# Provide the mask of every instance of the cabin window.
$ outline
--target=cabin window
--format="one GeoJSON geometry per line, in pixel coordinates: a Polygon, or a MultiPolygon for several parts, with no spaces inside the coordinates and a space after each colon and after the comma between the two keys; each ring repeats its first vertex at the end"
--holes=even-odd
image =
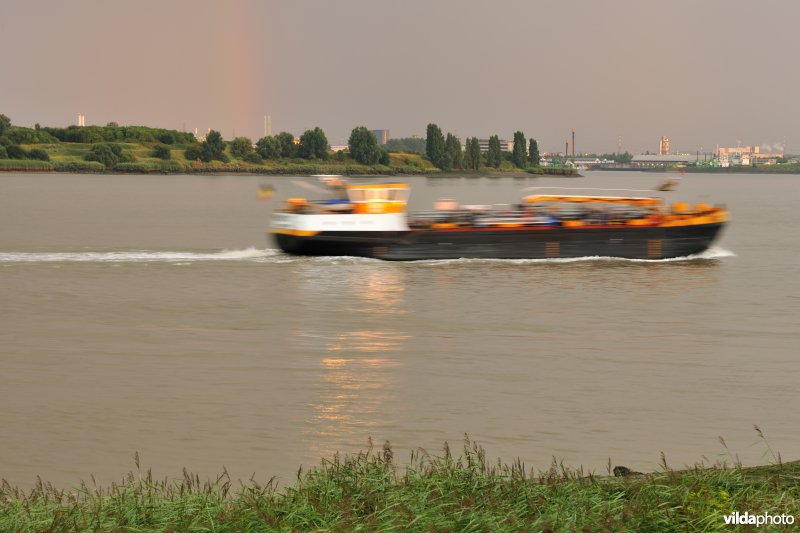
{"type": "Polygon", "coordinates": [[[348,194],[352,202],[364,202],[364,189],[349,189],[348,194]]]}

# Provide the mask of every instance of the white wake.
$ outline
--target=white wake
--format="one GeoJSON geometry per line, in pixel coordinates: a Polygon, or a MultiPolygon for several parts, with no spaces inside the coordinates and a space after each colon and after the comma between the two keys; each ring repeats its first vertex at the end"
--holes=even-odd
{"type": "MultiPolygon", "coordinates": [[[[383,262],[377,259],[343,256],[317,257],[299,257],[283,253],[276,249],[259,249],[251,247],[243,250],[225,250],[212,252],[160,251],[141,250],[97,252],[0,252],[0,263],[166,263],[181,264],[212,261],[246,261],[264,263],[277,263],[308,262],[322,264],[350,264],[366,262],[383,262]]],[[[568,263],[596,261],[642,262],[647,263],[680,262],[699,260],[713,260],[736,256],[734,252],[718,247],[712,247],[702,253],[667,259],[631,259],[597,256],[570,258],[528,259],[479,259],[469,258],[413,261],[407,264],[430,265],[482,263],[529,264],[568,263]]]]}
{"type": "Polygon", "coordinates": [[[280,254],[280,251],[272,249],[257,249],[252,247],[241,250],[225,250],[214,252],[154,251],[142,250],[97,252],[93,251],[81,252],[0,252],[0,263],[60,263],[64,262],[95,263],[163,262],[172,263],[178,262],[221,261],[237,261],[262,260],[280,254]]]}

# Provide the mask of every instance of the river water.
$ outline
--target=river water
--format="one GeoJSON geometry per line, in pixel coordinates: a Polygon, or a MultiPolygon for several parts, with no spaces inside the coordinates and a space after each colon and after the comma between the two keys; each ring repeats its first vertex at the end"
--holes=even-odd
{"type": "MultiPolygon", "coordinates": [[[[732,222],[712,249],[698,258],[652,262],[604,259],[527,261],[470,260],[394,263],[352,258],[297,258],[280,254],[264,236],[271,210],[288,196],[309,195],[313,178],[234,176],[110,176],[1,173],[0,182],[0,477],[30,487],[37,475],[66,487],[93,476],[102,484],[117,480],[132,467],[134,452],[159,475],[180,475],[182,466],[210,478],[227,468],[235,478],[265,480],[274,475],[290,483],[296,470],[336,451],[355,452],[389,439],[401,462],[418,446],[435,454],[446,440],[457,447],[466,434],[485,447],[490,458],[521,459],[535,469],[547,469],[552,458],[604,474],[608,460],[640,470],[656,470],[663,451],[671,467],[738,456],[748,464],[772,459],[752,427],[758,423],[773,450],[786,460],[799,458],[800,302],[798,215],[800,176],[688,174],[669,199],[725,203],[732,211],[732,222]],[[277,188],[272,201],[256,202],[257,187],[268,182],[277,188]]],[[[411,209],[427,209],[437,197],[455,197],[466,203],[513,203],[531,186],[653,188],[664,174],[589,172],[585,178],[412,178],[411,209]]]]}

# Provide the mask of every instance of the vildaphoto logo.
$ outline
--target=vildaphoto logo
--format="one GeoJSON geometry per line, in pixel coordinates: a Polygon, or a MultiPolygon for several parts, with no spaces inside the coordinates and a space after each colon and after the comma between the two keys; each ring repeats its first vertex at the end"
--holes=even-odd
{"type": "Polygon", "coordinates": [[[759,528],[762,525],[791,525],[795,523],[795,517],[792,515],[769,515],[765,513],[756,515],[748,512],[740,513],[737,510],[736,512],[723,516],[726,525],[754,525],[759,528]]]}

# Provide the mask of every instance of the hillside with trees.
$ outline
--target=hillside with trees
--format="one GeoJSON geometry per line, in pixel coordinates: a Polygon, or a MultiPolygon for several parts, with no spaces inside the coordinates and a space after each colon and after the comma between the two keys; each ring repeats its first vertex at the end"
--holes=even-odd
{"type": "Polygon", "coordinates": [[[433,174],[441,172],[542,172],[538,165],[538,148],[534,139],[530,139],[530,150],[523,132],[516,131],[514,153],[502,152],[498,135],[490,137],[488,152],[482,152],[478,138],[467,138],[464,143],[453,133],[442,131],[437,124],[428,124],[425,138],[408,137],[380,147],[373,133],[364,126],[356,126],[351,132],[346,150],[332,152],[325,132],[319,126],[306,130],[298,137],[286,131],[254,140],[242,135],[226,141],[219,131],[211,130],[201,139],[188,132],[142,126],[122,126],[112,121],[105,126],[42,127],[38,124],[31,128],[15,125],[7,115],[0,115],[0,171],[38,171],[144,173],[238,172],[262,174],[335,174],[352,175],[433,174]]]}
{"type": "Polygon", "coordinates": [[[28,128],[14,125],[9,117],[0,114],[0,170],[19,171],[111,172],[140,173],[239,172],[266,174],[415,174],[437,172],[436,168],[417,153],[390,152],[378,146],[375,137],[364,127],[354,128],[349,151],[331,152],[326,133],[319,127],[307,130],[298,137],[288,131],[254,140],[243,136],[226,141],[219,131],[210,130],[204,138],[195,138],[194,134],[180,131],[140,126],[121,126],[113,122],[103,126],[40,127],[28,128]]]}

